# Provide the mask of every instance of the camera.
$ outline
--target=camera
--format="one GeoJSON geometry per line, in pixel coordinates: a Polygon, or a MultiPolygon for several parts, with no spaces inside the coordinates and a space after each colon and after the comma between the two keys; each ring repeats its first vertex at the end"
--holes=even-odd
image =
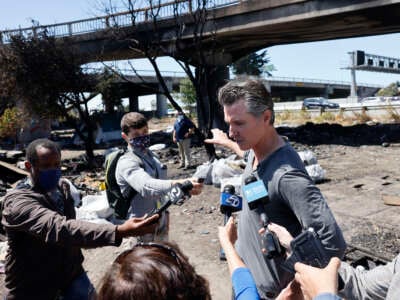
{"type": "Polygon", "coordinates": [[[327,266],[329,262],[330,258],[327,254],[320,240],[315,232],[313,228],[309,228],[309,229],[303,232],[291,241],[290,245],[292,250],[292,254],[287,258],[285,262],[281,264],[281,267],[288,272],[295,273],[294,266],[295,262],[300,262],[314,267],[323,268],[327,266]]]}

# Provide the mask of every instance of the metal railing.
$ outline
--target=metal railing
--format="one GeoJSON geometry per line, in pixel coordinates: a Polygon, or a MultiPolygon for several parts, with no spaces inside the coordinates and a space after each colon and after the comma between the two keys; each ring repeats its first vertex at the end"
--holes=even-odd
{"type": "MultiPolygon", "coordinates": [[[[350,82],[332,80],[328,80],[314,79],[306,78],[286,77],[265,77],[264,80],[267,81],[279,81],[290,82],[311,83],[329,84],[344,85],[349,85],[352,83],[350,82]]],[[[356,85],[367,87],[381,88],[385,87],[383,85],[364,83],[359,83],[356,85]]]]}
{"type": "MultiPolygon", "coordinates": [[[[48,25],[44,25],[8,30],[0,31],[0,44],[5,44],[10,42],[12,36],[21,35],[26,37],[31,36],[35,36],[41,32],[47,32],[48,36],[61,37],[71,36],[90,33],[115,27],[124,27],[133,26],[140,23],[156,20],[172,19],[178,15],[184,15],[203,8],[198,6],[198,1],[190,0],[174,0],[176,1],[167,2],[156,6],[136,9],[130,11],[112,14],[104,16],[48,25]]],[[[213,0],[208,1],[205,8],[210,10],[239,4],[247,0],[213,0]]]]}
{"type": "MultiPolygon", "coordinates": [[[[125,76],[138,76],[136,75],[145,76],[156,76],[156,72],[153,70],[142,70],[124,69],[118,68],[117,67],[116,72],[123,74],[125,76]]],[[[160,71],[163,77],[183,78],[187,77],[186,73],[182,71],[160,71]]],[[[88,67],[83,69],[85,73],[92,74],[98,74],[103,72],[105,68],[99,67],[88,67]]]]}

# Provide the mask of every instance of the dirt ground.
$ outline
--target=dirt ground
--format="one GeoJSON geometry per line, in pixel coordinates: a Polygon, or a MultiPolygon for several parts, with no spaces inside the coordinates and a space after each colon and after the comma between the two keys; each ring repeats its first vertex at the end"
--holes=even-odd
{"type": "MultiPolygon", "coordinates": [[[[364,248],[388,258],[394,257],[400,249],[400,241],[398,231],[398,225],[400,206],[386,206],[382,200],[382,194],[400,195],[400,140],[392,140],[383,146],[379,143],[353,144],[342,138],[338,142],[332,138],[330,143],[320,144],[316,142],[311,142],[307,144],[300,144],[297,138],[293,144],[297,150],[309,149],[315,153],[319,163],[326,171],[326,180],[318,185],[326,199],[343,231],[346,240],[349,244],[364,248]]],[[[170,240],[176,242],[187,256],[198,272],[206,277],[209,281],[213,299],[218,300],[230,299],[231,293],[231,285],[226,262],[219,260],[219,245],[217,235],[217,227],[223,223],[223,217],[219,210],[219,189],[211,185],[206,185],[201,195],[193,197],[179,207],[171,207],[170,240]]],[[[84,250],[85,258],[84,266],[93,282],[96,286],[111,263],[122,249],[113,247],[84,250]]],[[[190,176],[195,170],[178,170],[173,159],[165,157],[164,161],[168,166],[170,178],[182,178],[190,176]]],[[[194,158],[197,164],[201,164],[206,160],[204,151],[199,148],[193,148],[194,158]]],[[[3,274],[0,280],[4,280],[3,274]]]]}
{"type": "MultiPolygon", "coordinates": [[[[306,147],[316,153],[319,163],[327,172],[327,181],[318,185],[326,199],[344,233],[346,241],[351,244],[380,254],[385,257],[392,258],[400,250],[400,241],[398,231],[398,217],[400,213],[400,207],[384,205],[380,197],[383,193],[400,195],[400,144],[393,144],[389,147],[375,146],[367,146],[355,147],[339,145],[321,145],[310,147],[302,145],[295,145],[302,148],[306,147]]],[[[217,235],[217,227],[222,224],[223,218],[219,210],[219,189],[213,186],[205,186],[202,194],[192,198],[181,206],[171,208],[171,217],[170,240],[175,241],[182,249],[200,274],[204,275],[209,281],[213,299],[218,300],[230,299],[231,291],[231,286],[226,262],[220,262],[219,257],[219,245],[217,235]]],[[[114,256],[118,253],[118,249],[109,247],[87,251],[85,265],[93,281],[97,282],[114,256]]],[[[178,170],[171,164],[169,170],[172,177],[185,177],[190,172],[178,170]]]]}

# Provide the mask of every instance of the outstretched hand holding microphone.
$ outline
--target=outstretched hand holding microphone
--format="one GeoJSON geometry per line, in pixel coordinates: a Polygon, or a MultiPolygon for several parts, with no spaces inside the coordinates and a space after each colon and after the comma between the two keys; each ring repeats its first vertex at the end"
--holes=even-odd
{"type": "MultiPolygon", "coordinates": [[[[220,210],[224,215],[224,225],[226,225],[233,212],[241,211],[242,207],[242,198],[239,196],[235,194],[235,188],[233,185],[227,184],[229,185],[225,185],[221,193],[220,200],[220,210]]],[[[221,261],[222,260],[226,260],[226,256],[223,248],[221,248],[219,256],[221,261]]]]}

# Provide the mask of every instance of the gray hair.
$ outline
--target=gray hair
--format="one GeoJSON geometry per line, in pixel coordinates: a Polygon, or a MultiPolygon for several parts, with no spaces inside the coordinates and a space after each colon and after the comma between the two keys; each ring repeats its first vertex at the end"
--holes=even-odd
{"type": "Polygon", "coordinates": [[[250,79],[245,80],[234,80],[229,82],[219,89],[218,98],[219,103],[223,106],[229,106],[235,103],[240,100],[244,100],[247,111],[257,117],[261,116],[265,110],[271,110],[272,114],[271,120],[271,124],[275,123],[274,122],[274,117],[273,102],[270,94],[267,90],[264,84],[260,80],[250,79]]]}

